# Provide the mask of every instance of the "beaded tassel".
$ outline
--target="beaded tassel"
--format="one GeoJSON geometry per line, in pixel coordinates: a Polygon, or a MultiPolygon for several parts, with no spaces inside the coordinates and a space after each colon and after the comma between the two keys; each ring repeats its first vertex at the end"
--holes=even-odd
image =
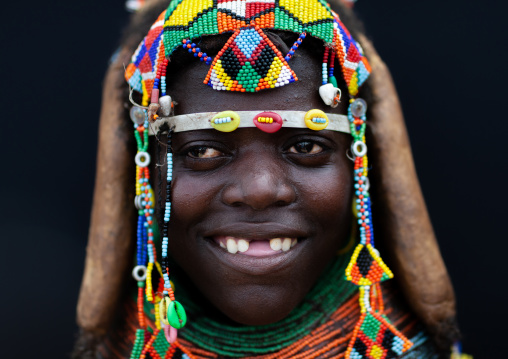
{"type": "Polygon", "coordinates": [[[355,327],[352,338],[346,352],[346,359],[375,359],[382,358],[389,359],[398,357],[412,346],[411,342],[391,325],[383,313],[382,295],[380,286],[380,282],[392,278],[393,274],[382,260],[374,246],[371,205],[369,190],[367,148],[365,143],[366,111],[367,107],[365,101],[361,99],[352,99],[348,111],[348,117],[353,138],[352,151],[355,157],[354,174],[357,218],[360,232],[360,242],[355,249],[350,262],[346,269],[346,279],[359,286],[360,295],[359,300],[361,311],[361,316],[355,327]]]}

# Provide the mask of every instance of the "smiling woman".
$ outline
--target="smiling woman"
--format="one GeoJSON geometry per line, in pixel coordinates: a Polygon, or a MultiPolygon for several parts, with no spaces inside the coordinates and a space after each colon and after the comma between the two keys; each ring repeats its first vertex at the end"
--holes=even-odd
{"type": "Polygon", "coordinates": [[[177,0],[163,11],[135,52],[134,45],[145,28],[169,4],[154,0],[134,16],[119,56],[107,75],[102,113],[98,171],[86,268],[78,309],[78,321],[82,329],[74,357],[189,358],[428,358],[449,356],[451,341],[457,338],[453,292],[433,235],[415,174],[397,98],[387,70],[367,40],[357,43],[358,27],[349,10],[337,4],[338,15],[321,0],[275,1],[209,1],[177,0]],[[127,126],[126,86],[120,83],[121,63],[134,52],[125,76],[136,94],[131,94],[130,115],[135,127],[127,126]],[[361,92],[369,103],[370,133],[366,135],[367,103],[358,97],[359,89],[372,72],[372,79],[361,92]],[[376,243],[389,254],[387,263],[395,268],[393,274],[374,245],[374,223],[383,229],[376,233],[376,243]],[[368,155],[373,154],[376,171],[371,202],[368,155]],[[136,283],[123,280],[131,265],[136,283]],[[134,232],[134,206],[138,209],[137,228],[134,232]],[[399,284],[383,283],[395,275],[399,284]],[[372,206],[380,221],[372,222],[372,206]]]}

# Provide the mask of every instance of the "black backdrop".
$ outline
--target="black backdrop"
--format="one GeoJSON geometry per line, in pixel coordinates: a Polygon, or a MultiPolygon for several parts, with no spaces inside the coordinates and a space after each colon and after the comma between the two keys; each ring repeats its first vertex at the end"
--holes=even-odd
{"type": "MultiPolygon", "coordinates": [[[[123,1],[3,0],[0,9],[1,107],[2,173],[1,240],[0,259],[2,276],[0,337],[2,357],[64,358],[69,355],[76,332],[75,309],[83,267],[93,186],[102,78],[128,16],[123,1]]],[[[443,254],[455,286],[465,349],[477,358],[507,357],[504,342],[507,291],[505,282],[507,237],[504,231],[507,136],[508,127],[505,116],[507,39],[504,28],[506,8],[501,1],[448,0],[444,1],[360,0],[356,7],[380,53],[391,69],[403,104],[419,176],[443,254]]]]}

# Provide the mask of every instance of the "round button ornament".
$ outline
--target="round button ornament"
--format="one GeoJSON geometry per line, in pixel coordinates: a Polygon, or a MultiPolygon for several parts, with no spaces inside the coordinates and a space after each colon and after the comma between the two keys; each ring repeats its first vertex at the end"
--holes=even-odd
{"type": "Polygon", "coordinates": [[[145,110],[139,107],[134,106],[134,107],[131,108],[130,113],[130,117],[134,124],[141,125],[143,124],[146,118],[146,114],[145,110]]]}
{"type": "Polygon", "coordinates": [[[264,132],[269,133],[274,133],[278,131],[282,127],[283,121],[281,116],[273,112],[262,112],[254,117],[253,122],[256,127],[264,132]]]}
{"type": "Polygon", "coordinates": [[[313,110],[308,111],[305,116],[305,123],[308,128],[315,131],[319,131],[324,129],[328,126],[329,122],[327,115],[322,111],[317,109],[313,109],[313,110]]]}
{"type": "Polygon", "coordinates": [[[216,115],[212,118],[211,123],[212,127],[219,131],[224,132],[231,132],[237,129],[240,124],[240,117],[236,112],[232,111],[223,111],[216,115]]]}
{"type": "Polygon", "coordinates": [[[365,115],[367,110],[367,106],[366,102],[363,99],[359,98],[354,100],[351,106],[351,112],[354,116],[358,118],[363,116],[365,115]]]}

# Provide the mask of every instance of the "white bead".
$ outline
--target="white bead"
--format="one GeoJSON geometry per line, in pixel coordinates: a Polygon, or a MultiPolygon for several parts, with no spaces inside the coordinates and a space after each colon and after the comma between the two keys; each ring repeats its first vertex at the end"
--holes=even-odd
{"type": "Polygon", "coordinates": [[[149,154],[147,152],[139,151],[135,157],[135,163],[140,167],[147,167],[150,163],[151,159],[149,154]]]}
{"type": "Polygon", "coordinates": [[[362,157],[367,154],[367,147],[365,143],[361,141],[358,141],[354,142],[351,148],[351,150],[356,157],[362,157]]]}
{"type": "Polygon", "coordinates": [[[135,280],[138,281],[144,281],[146,278],[147,273],[147,269],[145,266],[139,265],[133,269],[132,274],[135,280]]]}

